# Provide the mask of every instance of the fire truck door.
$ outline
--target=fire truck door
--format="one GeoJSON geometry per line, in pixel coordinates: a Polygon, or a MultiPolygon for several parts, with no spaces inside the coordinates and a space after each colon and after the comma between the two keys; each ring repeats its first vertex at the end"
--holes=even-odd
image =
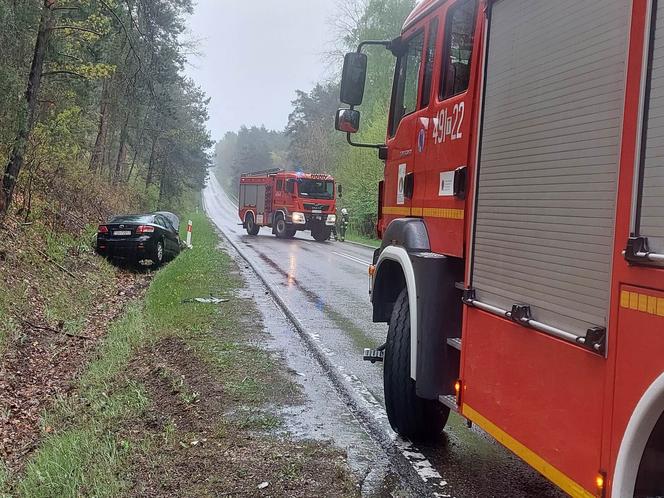
{"type": "Polygon", "coordinates": [[[425,32],[423,28],[418,28],[414,34],[405,39],[402,52],[397,61],[393,90],[392,107],[390,114],[388,148],[389,152],[386,167],[384,190],[384,202],[383,213],[392,218],[410,216],[414,181],[413,169],[414,147],[416,147],[416,139],[418,98],[422,72],[422,64],[425,32]]]}
{"type": "Polygon", "coordinates": [[[256,213],[256,221],[258,225],[265,223],[265,212],[266,190],[266,185],[258,185],[257,188],[256,213]]]}

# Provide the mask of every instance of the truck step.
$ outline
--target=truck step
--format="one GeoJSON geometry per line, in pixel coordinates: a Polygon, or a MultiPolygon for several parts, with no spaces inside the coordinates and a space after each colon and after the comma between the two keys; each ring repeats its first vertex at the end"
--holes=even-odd
{"type": "Polygon", "coordinates": [[[379,348],[377,349],[373,349],[365,348],[363,352],[363,361],[369,361],[372,363],[379,362],[383,362],[384,358],[384,349],[379,348]]]}
{"type": "Polygon", "coordinates": [[[462,342],[462,338],[448,338],[447,340],[447,344],[452,347],[460,351],[461,351],[462,342]]]}
{"type": "Polygon", "coordinates": [[[457,404],[456,397],[455,395],[450,394],[448,395],[439,395],[439,402],[450,409],[451,410],[455,412],[459,412],[459,408],[457,404]]]}

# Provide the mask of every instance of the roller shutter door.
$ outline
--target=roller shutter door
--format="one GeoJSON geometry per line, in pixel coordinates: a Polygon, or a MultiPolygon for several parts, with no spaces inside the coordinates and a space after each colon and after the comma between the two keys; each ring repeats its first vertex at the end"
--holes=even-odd
{"type": "Polygon", "coordinates": [[[516,303],[530,304],[533,319],[582,337],[590,327],[607,325],[611,261],[628,32],[629,0],[501,0],[493,4],[491,12],[480,158],[479,181],[473,249],[473,283],[478,301],[508,310],[516,303]]]}
{"type": "Polygon", "coordinates": [[[650,81],[650,93],[646,104],[648,113],[645,125],[645,143],[642,170],[642,183],[639,234],[648,238],[650,250],[664,255],[664,1],[658,1],[655,13],[655,28],[650,81]]]}

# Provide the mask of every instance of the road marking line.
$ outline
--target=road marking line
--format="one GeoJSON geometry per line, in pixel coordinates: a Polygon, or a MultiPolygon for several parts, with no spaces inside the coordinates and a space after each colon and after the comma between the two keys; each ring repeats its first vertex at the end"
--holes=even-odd
{"type": "Polygon", "coordinates": [[[359,263],[363,265],[368,266],[372,263],[368,262],[367,262],[353,256],[348,255],[343,253],[332,251],[332,253],[339,256],[354,262],[359,263]]]}

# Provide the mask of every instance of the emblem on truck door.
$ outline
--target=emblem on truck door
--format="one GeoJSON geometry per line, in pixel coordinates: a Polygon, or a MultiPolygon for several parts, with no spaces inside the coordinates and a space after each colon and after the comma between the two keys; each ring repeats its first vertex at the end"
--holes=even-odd
{"type": "Polygon", "coordinates": [[[425,145],[425,143],[426,133],[424,128],[421,128],[418,135],[418,152],[423,152],[425,145]]]}

